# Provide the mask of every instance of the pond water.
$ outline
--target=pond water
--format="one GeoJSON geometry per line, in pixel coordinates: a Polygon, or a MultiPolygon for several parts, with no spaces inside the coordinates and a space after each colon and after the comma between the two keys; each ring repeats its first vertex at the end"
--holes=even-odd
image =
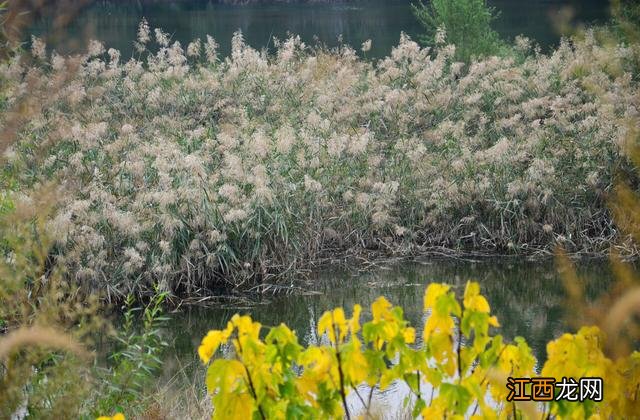
{"type": "MultiPolygon", "coordinates": [[[[405,316],[416,329],[419,343],[424,320],[422,308],[424,292],[430,282],[443,282],[454,285],[461,293],[468,279],[478,281],[491,306],[492,311],[499,319],[501,327],[498,332],[508,340],[520,335],[525,338],[539,361],[546,359],[546,343],[566,332],[572,332],[567,322],[571,314],[564,311],[565,291],[553,260],[534,261],[512,258],[475,260],[443,259],[403,262],[359,273],[341,269],[324,269],[307,281],[305,288],[309,293],[275,297],[267,299],[253,307],[203,308],[192,307],[173,316],[169,327],[173,342],[172,350],[182,366],[192,365],[189,375],[196,380],[205,375],[197,360],[196,350],[200,340],[209,329],[225,328],[227,322],[235,313],[248,314],[265,326],[274,326],[285,323],[296,332],[303,344],[317,344],[319,340],[316,330],[317,321],[324,311],[338,307],[344,307],[348,316],[355,302],[363,306],[362,321],[370,319],[370,304],[381,294],[391,302],[404,308],[405,316]]],[[[607,289],[610,283],[611,271],[607,260],[582,260],[577,266],[578,274],[584,282],[585,295],[593,300],[607,289]]],[[[397,384],[375,398],[386,407],[394,406],[398,409],[407,391],[402,384],[397,384]]],[[[350,404],[359,404],[355,398],[350,404]]]]}
{"type": "MultiPolygon", "coordinates": [[[[160,27],[184,44],[196,38],[211,34],[221,46],[222,55],[229,53],[232,32],[241,29],[249,45],[258,48],[273,46],[272,37],[285,38],[288,33],[299,34],[307,44],[315,44],[315,39],[329,46],[338,45],[340,36],[344,42],[357,48],[368,39],[374,40],[369,57],[381,57],[389,54],[391,47],[397,44],[401,30],[414,37],[422,31],[412,13],[409,0],[357,0],[327,3],[293,4],[264,2],[256,5],[229,6],[207,1],[149,1],[143,0],[122,2],[104,0],[96,2],[81,14],[70,29],[68,41],[53,44],[59,50],[65,52],[77,51],[88,36],[104,41],[108,46],[121,50],[125,57],[132,55],[138,22],[145,16],[152,27],[160,27]]],[[[554,28],[553,19],[561,8],[569,7],[575,12],[576,22],[604,22],[608,17],[608,0],[490,0],[489,4],[501,12],[494,28],[504,37],[510,39],[519,34],[524,34],[536,40],[545,48],[558,43],[559,35],[554,28]]],[[[36,34],[48,33],[50,22],[40,22],[34,30],[36,34]]]]}

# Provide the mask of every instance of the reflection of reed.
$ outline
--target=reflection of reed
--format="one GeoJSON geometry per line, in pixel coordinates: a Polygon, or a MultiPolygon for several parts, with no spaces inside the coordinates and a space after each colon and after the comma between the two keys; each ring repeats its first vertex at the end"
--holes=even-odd
{"type": "MultiPolygon", "coordinates": [[[[567,330],[564,320],[564,289],[552,261],[536,262],[508,262],[492,259],[473,263],[450,260],[438,260],[426,265],[411,263],[399,264],[388,269],[362,274],[355,277],[343,270],[328,270],[312,279],[309,286],[321,291],[322,295],[304,296],[284,296],[242,312],[250,312],[252,317],[266,326],[274,326],[284,322],[297,332],[302,343],[318,343],[316,328],[318,317],[326,310],[336,307],[343,307],[349,312],[355,303],[363,306],[363,318],[370,318],[369,307],[380,294],[405,309],[405,316],[417,330],[417,341],[421,342],[421,328],[424,323],[422,301],[426,284],[433,282],[443,282],[457,285],[461,293],[467,280],[472,279],[479,282],[493,312],[501,322],[500,333],[510,340],[517,336],[525,337],[540,361],[546,357],[545,344],[567,330]]],[[[223,327],[237,309],[194,309],[191,314],[174,319],[174,331],[188,331],[189,336],[196,340],[210,329],[223,327]]],[[[607,262],[594,261],[581,264],[581,272],[589,296],[597,296],[608,284],[601,279],[609,278],[607,262]]],[[[183,341],[179,352],[190,353],[194,348],[183,341]]]]}

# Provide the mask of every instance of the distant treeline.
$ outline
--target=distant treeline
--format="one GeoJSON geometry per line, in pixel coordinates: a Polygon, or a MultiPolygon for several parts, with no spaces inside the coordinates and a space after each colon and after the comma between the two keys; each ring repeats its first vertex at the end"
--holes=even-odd
{"type": "MultiPolygon", "coordinates": [[[[243,4],[273,3],[333,3],[348,2],[353,0],[203,0],[210,3],[242,5],[243,4]]],[[[157,1],[168,1],[166,0],[154,0],[157,1]]],[[[181,0],[184,1],[190,1],[188,0],[181,0]]]]}
{"type": "MultiPolygon", "coordinates": [[[[238,5],[257,4],[280,3],[346,3],[354,0],[137,0],[134,2],[139,4],[162,3],[180,3],[203,4],[219,4],[238,5]]],[[[106,4],[113,3],[115,0],[100,0],[95,3],[102,3],[106,4]]]]}

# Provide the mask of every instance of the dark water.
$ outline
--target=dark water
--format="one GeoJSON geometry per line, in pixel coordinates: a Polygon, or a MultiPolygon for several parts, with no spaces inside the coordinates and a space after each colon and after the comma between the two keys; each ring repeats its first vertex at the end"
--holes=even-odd
{"type": "MultiPolygon", "coordinates": [[[[439,259],[422,262],[405,262],[360,274],[328,269],[311,279],[305,288],[315,294],[280,296],[250,308],[192,308],[174,316],[170,327],[176,354],[193,359],[200,340],[209,329],[223,328],[234,313],[248,314],[265,326],[274,326],[284,323],[296,331],[299,338],[304,344],[317,343],[316,324],[323,311],[343,306],[349,315],[354,304],[359,303],[363,308],[362,321],[370,319],[370,304],[382,294],[391,302],[404,308],[405,316],[417,330],[419,335],[423,325],[423,296],[427,285],[435,281],[455,285],[461,294],[468,279],[480,282],[482,293],[487,297],[493,313],[498,317],[502,327],[497,331],[510,341],[518,335],[525,338],[540,361],[546,358],[546,343],[566,332],[572,332],[566,321],[573,315],[564,311],[565,290],[552,260],[534,262],[512,259],[465,261],[450,259],[439,259]]],[[[610,285],[611,272],[607,260],[588,260],[579,263],[577,268],[583,282],[586,296],[593,300],[610,285]]]]}
{"type": "MultiPolygon", "coordinates": [[[[363,306],[361,322],[371,320],[370,305],[381,294],[394,304],[402,306],[406,317],[416,329],[418,343],[420,343],[425,317],[422,311],[424,292],[429,283],[440,282],[452,284],[461,294],[468,279],[479,282],[483,293],[502,326],[493,333],[502,334],[508,342],[518,335],[525,338],[539,361],[538,370],[546,358],[546,343],[566,332],[573,332],[568,323],[573,314],[566,310],[564,288],[552,260],[532,262],[521,259],[491,259],[475,261],[464,261],[449,259],[438,259],[421,262],[405,262],[375,269],[366,273],[349,272],[342,269],[326,269],[314,276],[305,287],[309,294],[284,296],[268,299],[254,307],[204,308],[192,308],[173,315],[168,329],[171,345],[164,369],[166,380],[178,384],[176,390],[195,383],[203,396],[205,369],[199,362],[196,351],[202,337],[211,329],[222,329],[235,313],[249,314],[266,328],[284,323],[295,330],[302,344],[318,344],[317,321],[324,311],[342,306],[349,316],[355,302],[363,306]]],[[[588,299],[592,300],[608,289],[611,282],[611,270],[606,260],[580,261],[576,266],[588,299]]],[[[404,382],[396,381],[383,391],[374,390],[373,403],[377,410],[394,418],[404,418],[407,410],[404,405],[405,398],[412,398],[409,390],[404,382]]],[[[351,413],[358,413],[364,409],[354,393],[349,393],[347,400],[351,413]]],[[[431,384],[423,383],[420,390],[426,395],[432,392],[431,384]]],[[[358,387],[361,394],[368,395],[369,389],[365,383],[358,387]]]]}
{"type": "MultiPolygon", "coordinates": [[[[229,53],[232,32],[241,29],[248,43],[257,49],[273,46],[272,37],[284,38],[290,33],[299,34],[307,44],[315,44],[317,40],[329,46],[337,46],[340,39],[358,49],[362,42],[372,38],[373,44],[369,57],[384,57],[398,41],[402,30],[414,37],[422,31],[412,13],[409,0],[359,0],[318,4],[267,4],[236,6],[220,5],[205,1],[168,1],[152,2],[142,1],[99,1],[80,15],[69,31],[70,39],[54,46],[59,50],[66,52],[81,50],[87,36],[104,41],[108,46],[121,50],[126,58],[131,55],[138,23],[145,16],[152,27],[161,27],[184,45],[194,39],[211,34],[221,46],[221,54],[229,53]]],[[[608,0],[490,0],[489,4],[502,13],[494,27],[503,37],[510,39],[521,33],[536,40],[546,49],[558,42],[559,36],[552,23],[560,8],[571,7],[578,23],[605,22],[608,17],[608,0]]],[[[41,22],[35,29],[36,34],[48,33],[48,22],[41,22]]]]}

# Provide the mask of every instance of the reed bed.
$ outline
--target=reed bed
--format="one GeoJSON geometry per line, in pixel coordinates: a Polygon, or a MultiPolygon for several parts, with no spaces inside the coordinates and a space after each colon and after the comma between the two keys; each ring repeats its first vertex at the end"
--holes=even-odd
{"type": "Polygon", "coordinates": [[[570,252],[605,254],[614,242],[633,255],[637,250],[619,234],[606,204],[616,174],[633,174],[622,155],[631,120],[638,122],[638,50],[624,45],[604,45],[592,30],[579,39],[565,40],[551,54],[544,54],[527,39],[518,38],[511,54],[474,61],[467,65],[456,62],[454,45],[423,48],[403,34],[389,57],[376,61],[364,60],[349,45],[332,50],[307,46],[296,36],[277,43],[275,56],[252,48],[236,33],[229,57],[218,56],[216,41],[209,37],[184,46],[142,21],[139,30],[136,56],[125,60],[119,52],[92,40],[85,55],[68,57],[48,52],[41,40],[32,39],[32,62],[17,59],[0,65],[0,129],[12,122],[7,112],[35,85],[46,100],[44,110],[17,129],[18,142],[5,151],[4,173],[18,180],[10,200],[30,202],[30,191],[52,179],[60,180],[59,204],[48,228],[57,241],[51,252],[71,278],[111,299],[153,291],[153,284],[181,296],[225,294],[299,274],[315,262],[366,251],[396,256],[446,250],[526,254],[549,253],[558,243],[570,252]],[[64,78],[64,89],[47,89],[64,78]]]}

